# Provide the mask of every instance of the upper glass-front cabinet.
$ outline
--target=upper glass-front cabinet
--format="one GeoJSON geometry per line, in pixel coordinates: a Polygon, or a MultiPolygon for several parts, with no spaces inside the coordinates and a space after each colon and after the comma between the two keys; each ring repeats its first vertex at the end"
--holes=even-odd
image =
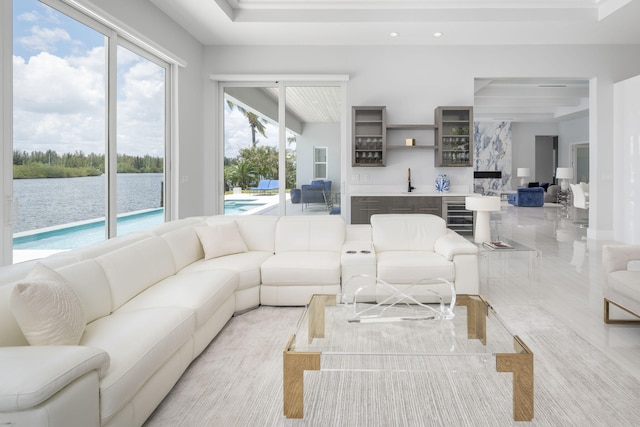
{"type": "Polygon", "coordinates": [[[468,167],[473,165],[473,107],[464,106],[462,107],[437,107],[435,110],[435,142],[436,146],[435,163],[435,167],[468,167]]]}
{"type": "Polygon", "coordinates": [[[352,109],[352,116],[353,130],[352,128],[353,141],[352,166],[364,166],[369,167],[382,166],[386,166],[386,107],[382,106],[370,106],[358,107],[354,106],[352,109]]]}

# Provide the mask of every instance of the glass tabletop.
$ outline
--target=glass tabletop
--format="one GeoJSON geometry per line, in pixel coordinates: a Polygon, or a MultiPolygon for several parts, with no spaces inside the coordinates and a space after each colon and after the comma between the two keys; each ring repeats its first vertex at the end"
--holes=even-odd
{"type": "Polygon", "coordinates": [[[513,335],[486,300],[478,295],[456,295],[454,306],[423,307],[424,304],[389,304],[381,306],[375,302],[346,302],[345,296],[325,294],[312,296],[300,319],[295,332],[290,338],[283,353],[283,401],[284,413],[287,418],[302,418],[304,414],[304,371],[311,370],[333,371],[365,371],[373,373],[386,371],[415,372],[421,371],[452,372],[494,369],[498,372],[513,372],[513,420],[518,421],[530,421],[533,417],[533,355],[519,337],[513,335]],[[369,315],[366,304],[383,310],[382,315],[369,315]]]}
{"type": "Polygon", "coordinates": [[[380,304],[362,302],[346,303],[340,295],[314,295],[300,319],[289,349],[298,352],[315,352],[339,354],[420,355],[481,355],[518,352],[524,349],[514,347],[514,336],[487,301],[476,295],[458,295],[452,319],[439,318],[426,308],[410,304],[400,304],[383,307],[385,316],[361,316],[369,309],[379,308],[380,304]]]}

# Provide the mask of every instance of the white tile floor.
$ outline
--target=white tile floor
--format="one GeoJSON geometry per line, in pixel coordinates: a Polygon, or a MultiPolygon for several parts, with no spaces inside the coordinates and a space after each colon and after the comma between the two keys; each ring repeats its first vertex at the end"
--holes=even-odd
{"type": "MultiPolygon", "coordinates": [[[[522,292],[512,292],[503,288],[491,290],[490,301],[499,312],[500,306],[534,303],[544,307],[579,335],[605,353],[631,374],[640,380],[640,325],[606,325],[603,320],[602,276],[601,267],[601,245],[612,242],[597,241],[586,239],[587,229],[575,224],[586,220],[585,212],[571,208],[567,210],[558,205],[547,204],[543,207],[516,207],[503,203],[502,210],[491,215],[492,236],[503,236],[540,251],[538,277],[532,282],[524,301],[522,292]]],[[[508,265],[510,273],[526,277],[528,264],[516,260],[508,265]]],[[[618,310],[612,312],[613,316],[630,317],[618,310]]]]}

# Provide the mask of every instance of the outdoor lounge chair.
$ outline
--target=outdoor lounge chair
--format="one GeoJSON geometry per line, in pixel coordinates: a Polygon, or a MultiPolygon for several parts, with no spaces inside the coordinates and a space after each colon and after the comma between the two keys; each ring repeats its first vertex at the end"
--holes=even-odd
{"type": "Polygon", "coordinates": [[[265,193],[268,191],[276,190],[276,192],[279,188],[279,180],[277,180],[261,179],[257,187],[252,187],[251,190],[256,192],[265,193]]]}

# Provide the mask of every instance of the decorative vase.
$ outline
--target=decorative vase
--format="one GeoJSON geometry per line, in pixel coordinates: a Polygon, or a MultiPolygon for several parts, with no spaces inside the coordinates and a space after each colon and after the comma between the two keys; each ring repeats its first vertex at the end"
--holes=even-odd
{"type": "Polygon", "coordinates": [[[435,183],[435,189],[439,192],[448,192],[450,188],[450,181],[447,177],[446,174],[441,174],[436,178],[435,183]]]}

